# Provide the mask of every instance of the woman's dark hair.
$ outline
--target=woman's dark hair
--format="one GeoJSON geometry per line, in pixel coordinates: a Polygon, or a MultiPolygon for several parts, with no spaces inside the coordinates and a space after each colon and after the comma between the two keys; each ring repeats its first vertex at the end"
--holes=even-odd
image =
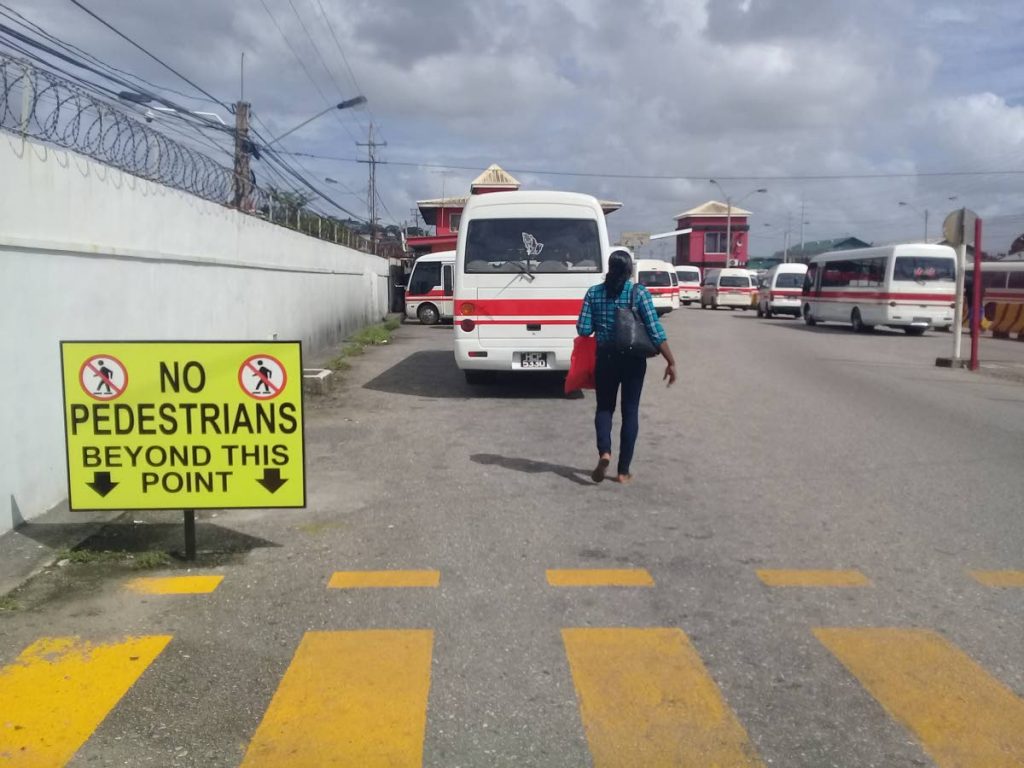
{"type": "Polygon", "coordinates": [[[604,282],[606,297],[616,299],[621,293],[627,279],[631,276],[633,268],[632,259],[629,253],[623,250],[617,250],[610,253],[608,270],[604,282]]]}

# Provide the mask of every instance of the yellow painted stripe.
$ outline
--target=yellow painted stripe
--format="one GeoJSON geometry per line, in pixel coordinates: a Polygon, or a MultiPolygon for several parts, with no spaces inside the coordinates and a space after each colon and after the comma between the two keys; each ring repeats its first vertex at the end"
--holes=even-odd
{"type": "Polygon", "coordinates": [[[853,587],[870,586],[871,582],[859,570],[803,570],[761,569],[756,572],[758,577],[765,585],[773,587],[853,587]]]}
{"type": "Polygon", "coordinates": [[[582,719],[595,768],[634,768],[638,766],[761,766],[746,733],[727,704],[683,631],[669,628],[574,628],[561,630],[579,702],[582,719]]]}
{"type": "Polygon", "coordinates": [[[654,587],[654,581],[647,569],[639,568],[628,569],[549,569],[546,573],[548,585],[558,587],[654,587]]]}
{"type": "Polygon", "coordinates": [[[143,577],[130,580],[125,585],[126,589],[143,594],[162,595],[191,594],[203,594],[212,593],[223,582],[224,575],[193,575],[191,576],[161,577],[143,577]]]}
{"type": "Polygon", "coordinates": [[[115,643],[93,644],[76,637],[51,637],[38,640],[23,651],[14,663],[0,670],[0,764],[6,768],[42,768],[66,764],[169,642],[171,636],[129,637],[115,643]]]}
{"type": "Polygon", "coordinates": [[[329,581],[328,588],[341,589],[382,588],[429,587],[438,587],[440,582],[440,572],[436,570],[391,570],[387,571],[340,571],[333,574],[329,581]]]}
{"type": "Polygon", "coordinates": [[[980,571],[976,570],[968,572],[974,579],[985,586],[994,587],[1024,587],[1024,571],[1005,570],[995,571],[980,571]]]}
{"type": "Polygon", "coordinates": [[[245,755],[242,768],[291,768],[301,766],[324,768],[417,767],[421,766],[430,680],[433,633],[429,630],[368,630],[306,633],[245,755]]]}
{"type": "Polygon", "coordinates": [[[1024,765],[1024,701],[953,645],[933,631],[916,629],[830,628],[814,630],[815,635],[847,668],[893,717],[914,733],[938,766],[974,766],[992,768],[1024,765]]]}

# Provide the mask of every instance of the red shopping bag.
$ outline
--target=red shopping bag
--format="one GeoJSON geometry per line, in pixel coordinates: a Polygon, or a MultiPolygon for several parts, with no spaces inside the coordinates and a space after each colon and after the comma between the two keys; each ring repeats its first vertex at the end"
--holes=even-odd
{"type": "Polygon", "coordinates": [[[565,381],[565,390],[567,394],[580,389],[595,389],[595,376],[597,345],[595,336],[584,337],[579,336],[574,341],[574,346],[571,358],[569,371],[565,381]]]}

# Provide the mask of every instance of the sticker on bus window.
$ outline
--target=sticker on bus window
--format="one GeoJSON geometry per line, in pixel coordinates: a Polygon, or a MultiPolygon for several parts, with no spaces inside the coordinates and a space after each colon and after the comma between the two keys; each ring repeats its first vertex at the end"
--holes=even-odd
{"type": "Polygon", "coordinates": [[[526,251],[527,257],[539,256],[544,248],[544,244],[538,242],[536,238],[531,234],[526,232],[522,232],[522,238],[526,251]]]}

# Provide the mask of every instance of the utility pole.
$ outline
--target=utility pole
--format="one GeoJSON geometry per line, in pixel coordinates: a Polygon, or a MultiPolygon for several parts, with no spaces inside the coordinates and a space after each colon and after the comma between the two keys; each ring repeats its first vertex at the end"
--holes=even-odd
{"type": "Polygon", "coordinates": [[[789,243],[791,228],[791,214],[787,212],[787,222],[784,239],[784,256],[783,263],[789,263],[789,243]]]}
{"type": "Polygon", "coordinates": [[[801,203],[800,226],[800,259],[804,259],[804,226],[807,222],[805,220],[805,203],[802,196],[801,203]]]}
{"type": "Polygon", "coordinates": [[[373,136],[374,125],[370,122],[367,143],[356,142],[358,147],[367,147],[368,159],[357,162],[369,164],[369,172],[368,207],[370,214],[370,228],[371,248],[373,253],[377,253],[377,223],[378,219],[377,210],[376,175],[376,165],[381,161],[377,160],[375,151],[377,147],[387,146],[387,142],[375,142],[373,136]]]}
{"type": "Polygon", "coordinates": [[[237,209],[242,210],[250,193],[251,181],[250,158],[248,149],[250,144],[248,136],[249,132],[249,111],[251,106],[249,102],[239,101],[235,106],[236,125],[235,132],[234,165],[233,188],[233,206],[237,209]]]}
{"type": "Polygon", "coordinates": [[[410,211],[412,215],[413,219],[413,227],[419,229],[419,211],[417,207],[413,207],[410,211]]]}

